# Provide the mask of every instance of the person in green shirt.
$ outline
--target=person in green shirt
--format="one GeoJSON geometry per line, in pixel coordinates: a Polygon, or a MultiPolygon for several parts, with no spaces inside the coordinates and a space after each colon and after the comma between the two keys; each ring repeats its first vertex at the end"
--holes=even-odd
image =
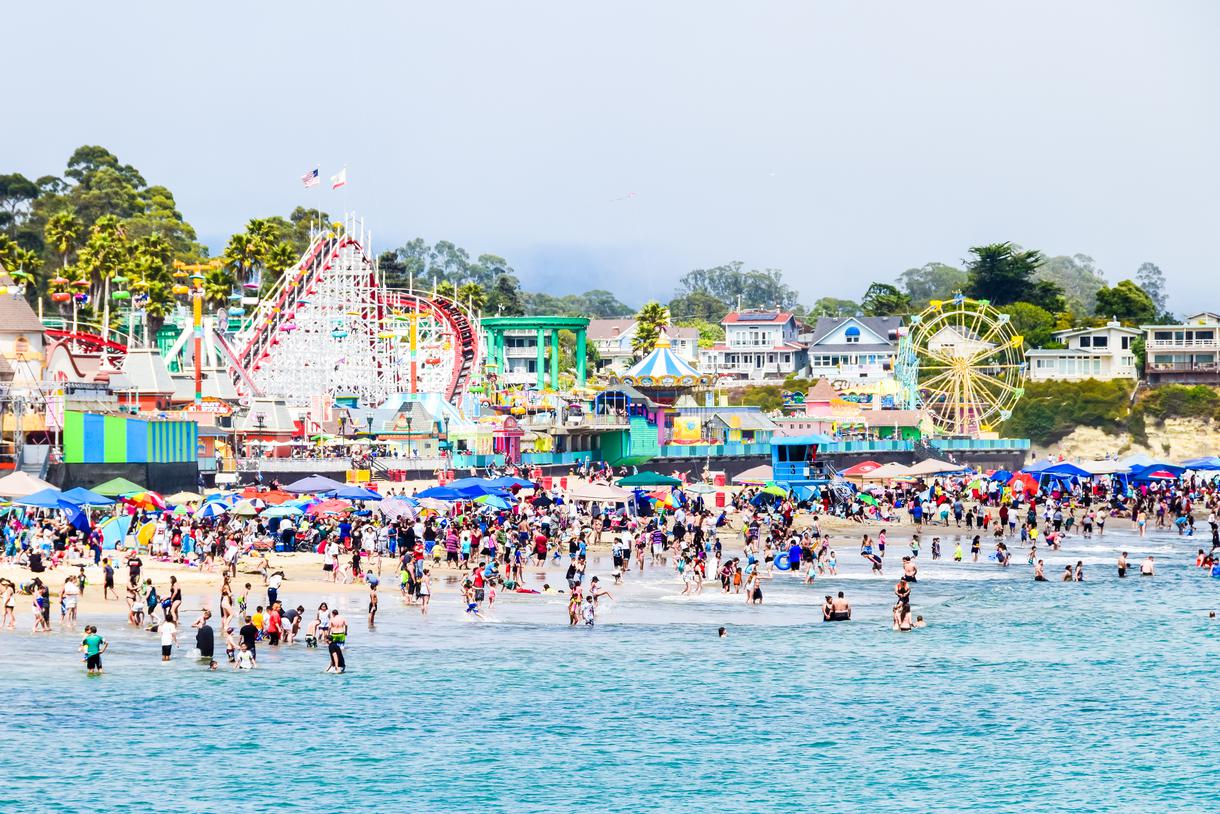
{"type": "Polygon", "coordinates": [[[80,647],[80,651],[84,653],[87,671],[89,675],[99,675],[103,673],[101,655],[108,649],[108,643],[98,633],[97,626],[85,626],[86,635],[80,647]]]}

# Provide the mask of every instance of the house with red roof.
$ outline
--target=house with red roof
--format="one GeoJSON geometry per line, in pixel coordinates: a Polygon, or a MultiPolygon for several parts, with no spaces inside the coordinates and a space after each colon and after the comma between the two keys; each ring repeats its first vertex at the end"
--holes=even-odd
{"type": "Polygon", "coordinates": [[[804,371],[808,363],[807,348],[799,339],[799,323],[793,313],[774,310],[742,310],[729,313],[721,322],[725,332],[725,341],[700,351],[699,367],[702,373],[750,381],[772,380],[779,381],[792,374],[804,371]]]}

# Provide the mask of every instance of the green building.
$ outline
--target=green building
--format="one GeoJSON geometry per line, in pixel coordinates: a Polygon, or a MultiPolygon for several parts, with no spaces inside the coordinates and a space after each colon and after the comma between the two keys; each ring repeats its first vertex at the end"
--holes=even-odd
{"type": "Polygon", "coordinates": [[[549,340],[549,385],[556,390],[559,379],[559,366],[560,330],[572,331],[576,337],[574,357],[577,387],[583,387],[587,382],[586,356],[588,319],[577,317],[543,316],[490,317],[480,320],[486,343],[487,366],[495,370],[504,384],[533,384],[540,389],[547,387],[547,345],[549,340]]]}

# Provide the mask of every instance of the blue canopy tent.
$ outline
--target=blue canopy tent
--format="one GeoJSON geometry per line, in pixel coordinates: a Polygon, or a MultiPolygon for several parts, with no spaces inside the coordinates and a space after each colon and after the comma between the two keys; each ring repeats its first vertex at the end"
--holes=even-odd
{"type": "Polygon", "coordinates": [[[21,498],[17,498],[12,501],[14,504],[28,507],[58,509],[74,508],[79,505],[62,499],[63,493],[57,489],[52,487],[44,489],[21,498]]]}
{"type": "Polygon", "coordinates": [[[1159,480],[1175,480],[1186,471],[1186,467],[1172,464],[1155,462],[1145,465],[1132,467],[1131,479],[1137,482],[1159,480]]]}
{"type": "Polygon", "coordinates": [[[422,491],[415,496],[418,499],[432,499],[444,501],[456,501],[469,499],[469,496],[465,495],[461,492],[448,486],[437,486],[422,491]]]}
{"type": "Polygon", "coordinates": [[[995,471],[990,475],[988,477],[989,480],[1004,484],[1008,483],[1012,479],[1013,473],[1008,470],[1004,470],[1000,469],[995,471]]]}
{"type": "Polygon", "coordinates": [[[488,485],[487,483],[480,483],[463,486],[455,486],[451,483],[449,487],[460,493],[463,499],[472,500],[479,497],[488,496],[493,496],[507,498],[512,497],[511,493],[504,489],[488,485]]]}
{"type": "Polygon", "coordinates": [[[382,500],[384,496],[375,491],[358,486],[347,486],[343,488],[336,490],[333,495],[335,498],[364,501],[368,500],[377,501],[382,500]]]}
{"type": "Polygon", "coordinates": [[[536,489],[538,485],[531,481],[516,477],[510,476],[503,476],[489,481],[490,485],[503,489],[520,488],[536,489]]]}
{"type": "Polygon", "coordinates": [[[1190,459],[1183,461],[1183,465],[1188,469],[1199,471],[1220,471],[1220,457],[1212,456],[1206,456],[1204,457],[1190,459]]]}
{"type": "Polygon", "coordinates": [[[107,497],[82,487],[76,487],[61,493],[61,499],[82,506],[100,506],[113,505],[115,501],[107,497]]]}

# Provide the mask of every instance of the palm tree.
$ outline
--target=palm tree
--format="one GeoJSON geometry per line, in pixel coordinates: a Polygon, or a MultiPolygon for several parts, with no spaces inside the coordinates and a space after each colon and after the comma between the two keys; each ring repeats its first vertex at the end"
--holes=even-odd
{"type": "Polygon", "coordinates": [[[205,303],[211,306],[218,306],[227,304],[228,299],[236,283],[236,279],[231,268],[222,266],[207,273],[203,281],[204,299],[205,303]]]}
{"type": "Polygon", "coordinates": [[[44,227],[44,234],[48,243],[61,255],[62,265],[66,271],[68,264],[68,255],[74,247],[82,229],[82,223],[72,210],[63,210],[51,216],[44,227]]]}
{"type": "Polygon", "coordinates": [[[239,280],[246,280],[254,268],[256,268],[262,259],[263,249],[259,241],[246,232],[233,235],[226,246],[223,257],[228,265],[239,280]]]}
{"type": "Polygon", "coordinates": [[[456,298],[459,303],[468,306],[473,313],[477,315],[486,305],[488,295],[485,289],[477,283],[473,282],[468,282],[459,287],[456,292],[456,298]]]}
{"type": "Polygon", "coordinates": [[[80,265],[92,277],[95,287],[93,300],[96,302],[98,298],[97,286],[100,282],[103,310],[101,330],[103,338],[108,338],[109,331],[110,281],[124,265],[128,257],[128,247],[126,237],[119,219],[112,215],[103,215],[94,224],[90,231],[89,239],[79,253],[80,265]]]}
{"type": "Polygon", "coordinates": [[[657,301],[648,301],[636,315],[636,327],[632,342],[633,353],[637,356],[642,356],[650,352],[655,346],[661,331],[670,323],[670,315],[668,309],[657,301]]]}
{"type": "Polygon", "coordinates": [[[285,270],[294,266],[298,259],[297,252],[289,243],[277,243],[266,254],[265,264],[267,269],[277,274],[282,274],[285,270]]]}

